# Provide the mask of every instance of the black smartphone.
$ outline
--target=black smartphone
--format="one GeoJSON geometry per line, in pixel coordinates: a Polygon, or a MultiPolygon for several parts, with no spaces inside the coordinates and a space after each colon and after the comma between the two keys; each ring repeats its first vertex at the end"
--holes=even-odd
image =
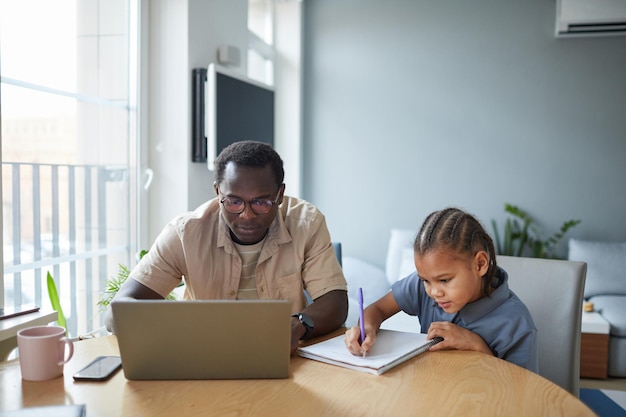
{"type": "Polygon", "coordinates": [[[74,380],[79,381],[104,381],[111,377],[116,371],[120,369],[122,364],[120,356],[99,356],[89,364],[75,374],[73,376],[74,380]]]}
{"type": "Polygon", "coordinates": [[[39,311],[39,307],[33,304],[25,304],[16,307],[8,306],[0,308],[0,320],[15,317],[21,315],[28,314],[34,312],[39,311]]]}

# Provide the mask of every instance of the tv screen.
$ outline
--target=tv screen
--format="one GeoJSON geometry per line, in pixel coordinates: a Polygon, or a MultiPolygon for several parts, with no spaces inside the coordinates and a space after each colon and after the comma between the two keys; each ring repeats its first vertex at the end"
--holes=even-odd
{"type": "MultiPolygon", "coordinates": [[[[207,69],[204,96],[204,102],[205,114],[204,123],[206,138],[206,153],[205,158],[209,170],[214,170],[214,160],[221,150],[234,142],[244,140],[255,140],[274,145],[274,91],[272,87],[250,79],[235,72],[211,63],[207,69]]],[[[193,161],[202,162],[202,149],[198,149],[195,139],[193,161]]],[[[193,105],[198,108],[199,102],[193,105]]],[[[194,121],[194,125],[198,125],[198,121],[194,121]]],[[[200,135],[195,131],[194,136],[200,135]]]]}

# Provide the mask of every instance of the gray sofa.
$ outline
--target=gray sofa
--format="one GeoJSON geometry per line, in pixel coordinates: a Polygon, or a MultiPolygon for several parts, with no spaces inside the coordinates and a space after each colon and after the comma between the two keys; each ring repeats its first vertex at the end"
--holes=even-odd
{"type": "Polygon", "coordinates": [[[584,295],[585,301],[593,302],[594,308],[610,325],[608,370],[608,375],[612,377],[626,377],[626,242],[604,242],[569,239],[568,260],[583,261],[587,263],[587,271],[584,295]]]}

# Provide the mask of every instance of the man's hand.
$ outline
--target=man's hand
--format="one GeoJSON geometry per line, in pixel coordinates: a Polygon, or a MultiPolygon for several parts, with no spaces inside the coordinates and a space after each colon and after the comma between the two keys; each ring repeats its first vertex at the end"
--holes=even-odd
{"type": "Polygon", "coordinates": [[[291,317],[291,354],[294,354],[298,347],[299,347],[299,343],[302,337],[306,333],[306,328],[300,322],[296,317],[291,317]]]}
{"type": "MultiPolygon", "coordinates": [[[[327,334],[337,329],[343,325],[347,317],[348,307],[347,291],[339,290],[333,290],[319,297],[302,311],[311,317],[314,323],[314,330],[307,335],[307,339],[310,338],[327,334]]],[[[297,350],[300,340],[306,331],[305,326],[296,318],[292,317],[291,340],[291,352],[292,354],[297,350]]]]}
{"type": "MultiPolygon", "coordinates": [[[[112,301],[113,302],[120,299],[163,299],[163,297],[151,289],[140,283],[134,279],[130,278],[124,282],[112,301]]],[[[105,314],[105,323],[106,329],[110,332],[115,333],[114,324],[111,307],[109,306],[105,314]]]]}

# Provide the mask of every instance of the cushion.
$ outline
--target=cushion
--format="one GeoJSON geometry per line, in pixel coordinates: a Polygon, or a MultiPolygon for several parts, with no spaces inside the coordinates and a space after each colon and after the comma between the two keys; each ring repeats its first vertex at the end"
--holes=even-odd
{"type": "Polygon", "coordinates": [[[403,256],[406,257],[403,253],[403,249],[408,248],[412,250],[414,241],[417,231],[408,229],[392,229],[388,248],[385,266],[385,271],[388,282],[390,285],[399,279],[400,269],[403,260],[403,256]]]}
{"type": "Polygon", "coordinates": [[[407,276],[412,273],[416,270],[414,258],[414,251],[413,246],[409,248],[403,248],[401,252],[401,258],[400,265],[398,269],[398,273],[394,282],[407,276]]]}
{"type": "Polygon", "coordinates": [[[594,305],[594,309],[600,313],[605,320],[609,323],[611,336],[622,337],[626,337],[626,296],[612,295],[614,296],[602,295],[600,296],[595,296],[590,298],[590,300],[594,305]]]}
{"type": "Polygon", "coordinates": [[[358,291],[359,287],[363,288],[364,302],[366,306],[370,304],[387,293],[390,288],[383,270],[365,261],[344,255],[343,260],[343,272],[347,282],[348,288],[348,295],[350,299],[358,300],[358,291]]]}
{"type": "Polygon", "coordinates": [[[626,295],[626,242],[610,242],[588,241],[573,239],[569,239],[569,245],[568,260],[583,261],[587,263],[587,270],[584,294],[585,299],[596,295],[626,295]]]}

